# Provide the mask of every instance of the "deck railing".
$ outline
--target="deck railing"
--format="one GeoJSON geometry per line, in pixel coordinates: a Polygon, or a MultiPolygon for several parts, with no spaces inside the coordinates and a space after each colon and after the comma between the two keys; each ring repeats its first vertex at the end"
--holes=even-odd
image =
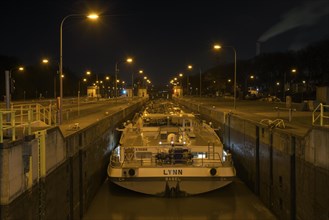
{"type": "Polygon", "coordinates": [[[312,116],[312,124],[315,125],[317,124],[321,126],[328,126],[329,124],[329,105],[325,105],[321,103],[314,109],[312,116]]]}
{"type": "MultiPolygon", "coordinates": [[[[110,163],[112,167],[120,167],[122,168],[123,166],[128,164],[132,166],[133,165],[143,167],[164,167],[169,165],[178,164],[184,166],[206,167],[221,166],[230,166],[232,162],[228,161],[223,161],[218,152],[213,153],[207,152],[203,152],[203,156],[200,157],[202,158],[197,158],[193,157],[189,159],[188,158],[184,158],[184,155],[179,155],[183,157],[180,159],[176,159],[175,160],[174,155],[167,154],[170,156],[169,160],[164,161],[166,160],[161,161],[156,158],[157,153],[153,153],[151,157],[146,158],[140,157],[142,158],[127,159],[126,156],[122,162],[121,163],[118,156],[114,154],[111,158],[110,163]]],[[[176,152],[176,156],[178,155],[176,152]]]]}

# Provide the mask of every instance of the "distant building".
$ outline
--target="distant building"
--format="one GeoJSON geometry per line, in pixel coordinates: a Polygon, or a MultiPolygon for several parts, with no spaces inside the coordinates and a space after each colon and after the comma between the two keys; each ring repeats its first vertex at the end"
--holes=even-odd
{"type": "Polygon", "coordinates": [[[173,89],[173,97],[179,97],[183,96],[183,90],[181,86],[174,86],[173,89]]]}
{"type": "Polygon", "coordinates": [[[133,97],[133,90],[131,88],[127,88],[126,91],[127,97],[133,97]]]}
{"type": "Polygon", "coordinates": [[[139,88],[138,91],[138,97],[148,97],[147,90],[148,89],[143,88],[139,88]]]}
{"type": "Polygon", "coordinates": [[[99,91],[99,87],[97,86],[88,86],[87,89],[87,96],[90,97],[100,97],[99,91]]]}
{"type": "Polygon", "coordinates": [[[324,104],[329,104],[329,86],[320,86],[316,87],[316,100],[324,104]]]}

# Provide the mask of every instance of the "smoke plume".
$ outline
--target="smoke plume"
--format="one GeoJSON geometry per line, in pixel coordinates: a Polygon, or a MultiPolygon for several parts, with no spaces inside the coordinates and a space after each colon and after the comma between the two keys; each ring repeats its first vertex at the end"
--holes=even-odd
{"type": "Polygon", "coordinates": [[[262,42],[266,41],[271,38],[292,29],[303,26],[310,26],[318,22],[322,18],[329,14],[329,4],[328,0],[322,0],[318,1],[312,1],[306,2],[299,6],[294,8],[283,15],[280,22],[272,27],[263,34],[258,40],[258,41],[262,42]]]}

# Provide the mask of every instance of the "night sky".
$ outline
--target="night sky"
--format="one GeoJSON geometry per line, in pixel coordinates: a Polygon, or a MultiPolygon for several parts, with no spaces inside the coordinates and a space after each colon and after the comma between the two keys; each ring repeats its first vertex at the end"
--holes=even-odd
{"type": "Polygon", "coordinates": [[[114,74],[115,62],[130,56],[134,58],[134,63],[131,67],[126,64],[120,64],[120,77],[129,82],[131,78],[131,73],[143,69],[155,85],[168,84],[169,80],[180,72],[187,73],[186,66],[191,63],[196,69],[201,68],[205,70],[225,62],[233,62],[233,52],[228,48],[222,48],[220,60],[212,49],[214,43],[231,46],[237,50],[237,59],[250,59],[256,55],[256,42],[261,41],[261,53],[302,49],[309,44],[329,37],[329,0],[247,0],[232,0],[228,1],[212,0],[152,0],[80,1],[61,0],[29,1],[4,0],[0,2],[1,16],[0,55],[15,56],[22,60],[23,65],[35,65],[45,56],[53,62],[59,62],[59,35],[60,23],[66,15],[78,13],[100,12],[101,16],[98,21],[90,21],[83,18],[70,18],[65,21],[63,31],[63,65],[69,68],[82,76],[87,69],[98,74],[114,74]]]}

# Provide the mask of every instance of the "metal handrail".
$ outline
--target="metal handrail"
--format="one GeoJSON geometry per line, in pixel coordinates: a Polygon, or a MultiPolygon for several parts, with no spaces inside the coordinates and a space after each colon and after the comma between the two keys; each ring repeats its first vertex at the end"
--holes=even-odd
{"type": "Polygon", "coordinates": [[[0,143],[3,143],[4,137],[4,133],[5,133],[11,136],[12,141],[14,141],[16,137],[15,114],[15,112],[11,111],[4,111],[0,110],[0,143]],[[4,116],[6,116],[6,120],[4,122],[4,116]],[[10,116],[10,121],[8,121],[9,117],[7,116],[10,116]]]}
{"type": "Polygon", "coordinates": [[[40,121],[44,122],[47,126],[56,125],[56,112],[57,111],[53,110],[54,106],[50,104],[48,106],[44,106],[36,103],[37,104],[32,104],[12,105],[10,110],[4,109],[0,109],[0,143],[3,143],[4,139],[4,135],[10,137],[13,142],[16,138],[16,128],[20,127],[27,128],[27,134],[31,136],[31,126],[34,121],[40,121]]]}
{"type": "Polygon", "coordinates": [[[56,117],[55,113],[56,113],[54,105],[50,104],[46,106],[36,103],[34,104],[29,104],[13,105],[11,106],[11,110],[16,112],[16,116],[18,120],[22,124],[26,123],[28,120],[33,121],[41,121],[48,125],[55,125],[56,123],[56,117]],[[29,115],[31,117],[32,118],[28,119],[29,115]],[[29,113],[30,112],[31,116],[29,113]]]}
{"type": "MultiPolygon", "coordinates": [[[[329,119],[329,116],[324,113],[325,111],[324,110],[325,108],[329,108],[329,105],[325,105],[321,103],[314,109],[314,110],[312,114],[312,123],[314,126],[319,119],[319,123],[321,127],[322,126],[327,125],[325,124],[324,123],[324,119],[329,119]],[[319,114],[317,116],[316,114],[319,110],[319,114]]],[[[329,125],[329,123],[327,124],[328,125],[329,125]]]]}

